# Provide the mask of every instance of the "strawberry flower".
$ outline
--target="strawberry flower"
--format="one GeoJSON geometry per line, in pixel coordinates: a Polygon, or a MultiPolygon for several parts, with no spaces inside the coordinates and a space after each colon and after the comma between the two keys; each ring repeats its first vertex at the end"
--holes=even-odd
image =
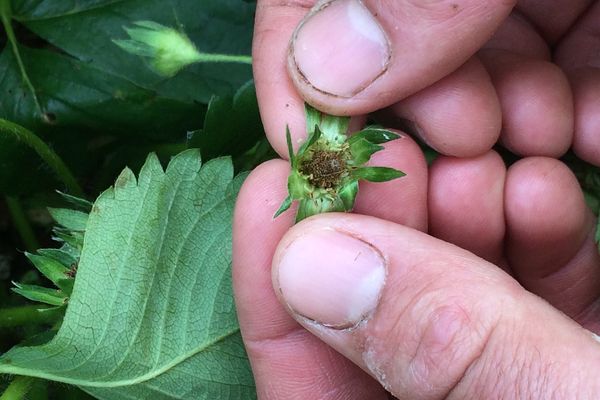
{"type": "Polygon", "coordinates": [[[380,144],[399,138],[397,134],[379,127],[368,127],[350,136],[346,135],[349,123],[349,117],[337,117],[324,114],[306,104],[306,114],[308,138],[294,155],[289,128],[286,133],[291,169],[288,179],[288,195],[274,217],[278,216],[290,208],[293,201],[299,202],[296,218],[296,223],[315,214],[330,212],[347,212],[353,209],[361,178],[373,182],[384,182],[405,176],[404,172],[391,168],[366,166],[372,155],[385,148],[380,144]]]}

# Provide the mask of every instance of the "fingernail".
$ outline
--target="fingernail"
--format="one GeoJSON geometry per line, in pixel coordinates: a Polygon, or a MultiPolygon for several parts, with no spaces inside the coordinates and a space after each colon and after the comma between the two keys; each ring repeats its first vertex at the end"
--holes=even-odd
{"type": "Polygon", "coordinates": [[[319,91],[341,97],[351,97],[363,90],[385,72],[389,63],[391,51],[386,35],[379,23],[360,0],[334,0],[323,4],[307,16],[297,29],[292,40],[290,59],[292,67],[312,86],[319,91]]]}
{"type": "Polygon", "coordinates": [[[376,307],[385,282],[386,272],[385,262],[380,252],[368,243],[347,234],[332,230],[322,230],[303,235],[294,240],[284,251],[278,262],[275,283],[288,306],[299,315],[323,325],[340,329],[353,327],[369,316],[376,307]]]}

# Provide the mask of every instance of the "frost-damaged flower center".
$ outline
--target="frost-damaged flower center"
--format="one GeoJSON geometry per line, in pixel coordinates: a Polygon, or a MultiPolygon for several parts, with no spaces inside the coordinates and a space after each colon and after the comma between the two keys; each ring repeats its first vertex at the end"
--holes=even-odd
{"type": "Polygon", "coordinates": [[[346,172],[346,162],[342,151],[336,151],[318,150],[313,153],[311,158],[301,162],[299,166],[300,172],[307,177],[308,180],[313,186],[326,189],[335,187],[339,184],[343,174],[346,172]]]}

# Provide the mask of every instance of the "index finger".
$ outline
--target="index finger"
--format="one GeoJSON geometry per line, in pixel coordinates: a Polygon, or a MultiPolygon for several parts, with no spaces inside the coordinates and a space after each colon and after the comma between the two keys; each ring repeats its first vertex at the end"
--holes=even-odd
{"type": "Polygon", "coordinates": [[[265,131],[272,146],[282,157],[287,158],[287,149],[285,141],[286,125],[290,128],[294,143],[305,138],[304,102],[296,90],[288,74],[286,65],[288,44],[294,30],[317,0],[278,1],[264,0],[257,3],[256,17],[253,47],[253,66],[260,111],[265,131]]]}

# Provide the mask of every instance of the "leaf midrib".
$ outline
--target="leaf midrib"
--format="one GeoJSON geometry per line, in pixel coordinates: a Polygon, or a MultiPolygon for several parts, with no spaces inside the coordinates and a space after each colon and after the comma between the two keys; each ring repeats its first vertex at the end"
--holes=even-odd
{"type": "Polygon", "coordinates": [[[166,372],[191,357],[239,333],[240,329],[237,327],[226,332],[222,335],[200,346],[192,351],[174,359],[170,362],[155,370],[149,372],[136,378],[116,381],[90,381],[79,379],[66,378],[62,376],[38,371],[33,371],[29,369],[8,365],[0,365],[0,372],[12,374],[29,376],[71,384],[79,386],[92,387],[102,387],[106,388],[128,386],[142,383],[158,376],[166,372]]]}

